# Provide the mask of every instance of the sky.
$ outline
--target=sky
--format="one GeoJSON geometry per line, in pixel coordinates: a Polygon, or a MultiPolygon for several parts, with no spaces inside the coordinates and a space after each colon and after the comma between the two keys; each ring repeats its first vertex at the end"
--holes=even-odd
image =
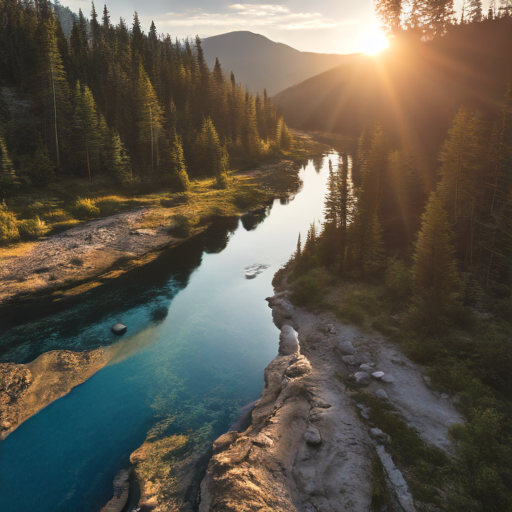
{"type": "MultiPolygon", "coordinates": [[[[112,22],[116,22],[122,16],[131,25],[134,10],[138,12],[144,31],[147,32],[153,19],[159,33],[168,33],[175,37],[182,38],[199,36],[203,38],[238,30],[247,30],[264,35],[274,41],[287,44],[301,51],[309,51],[323,53],[340,53],[344,54],[362,51],[368,38],[379,28],[374,15],[373,0],[265,0],[272,3],[259,3],[255,0],[249,2],[241,0],[107,0],[112,22]]],[[[91,8],[90,0],[61,0],[61,4],[66,5],[76,13],[80,7],[88,18],[91,8]]],[[[97,1],[96,8],[101,17],[103,2],[97,1]]],[[[456,0],[456,5],[460,4],[463,0],[456,0]]],[[[484,0],[484,6],[488,4],[488,0],[484,0]]]]}

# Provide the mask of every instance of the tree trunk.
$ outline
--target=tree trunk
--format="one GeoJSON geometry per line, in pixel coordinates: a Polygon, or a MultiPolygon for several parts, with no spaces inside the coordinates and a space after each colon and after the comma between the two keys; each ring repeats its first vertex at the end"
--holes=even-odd
{"type": "Polygon", "coordinates": [[[50,60],[50,71],[52,86],[53,97],[54,111],[54,122],[55,136],[56,150],[57,164],[60,168],[60,155],[59,151],[58,132],[57,114],[56,97],[55,86],[53,74],[53,68],[50,60]]]}

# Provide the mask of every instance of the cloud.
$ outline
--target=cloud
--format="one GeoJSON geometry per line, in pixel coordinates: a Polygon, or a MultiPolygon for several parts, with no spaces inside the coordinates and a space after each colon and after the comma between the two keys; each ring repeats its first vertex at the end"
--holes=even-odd
{"type": "Polygon", "coordinates": [[[352,24],[353,22],[342,22],[328,18],[319,13],[303,12],[292,12],[289,8],[282,5],[268,4],[233,4],[229,6],[230,13],[210,13],[200,9],[191,10],[181,14],[175,13],[167,13],[166,19],[160,19],[158,23],[171,27],[222,27],[242,29],[267,28],[272,28],[288,30],[301,30],[331,28],[343,25],[352,24]]]}

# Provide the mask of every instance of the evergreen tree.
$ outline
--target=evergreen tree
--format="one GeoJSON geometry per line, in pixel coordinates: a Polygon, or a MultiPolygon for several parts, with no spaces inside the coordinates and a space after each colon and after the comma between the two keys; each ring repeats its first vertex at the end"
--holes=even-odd
{"type": "Polygon", "coordinates": [[[55,180],[55,167],[50,159],[48,151],[46,147],[41,140],[39,140],[37,149],[30,168],[29,175],[34,186],[45,186],[55,180]]]}
{"type": "Polygon", "coordinates": [[[443,308],[450,307],[458,302],[461,290],[461,285],[448,217],[443,205],[443,201],[438,194],[432,194],[427,205],[426,210],[422,218],[422,226],[419,233],[414,256],[413,273],[417,293],[443,308]]]}
{"type": "Polygon", "coordinates": [[[190,185],[189,179],[185,162],[182,142],[180,136],[174,133],[174,138],[172,148],[172,166],[173,172],[177,182],[179,189],[185,191],[189,189],[190,185]]]}
{"type": "Polygon", "coordinates": [[[125,148],[117,131],[115,129],[110,131],[108,147],[108,162],[107,164],[110,172],[118,183],[122,186],[127,186],[131,184],[133,179],[131,160],[125,148]]]}
{"type": "Polygon", "coordinates": [[[327,184],[327,192],[325,200],[325,204],[324,215],[326,223],[330,223],[337,227],[340,219],[340,191],[338,174],[333,171],[332,161],[329,159],[328,166],[329,164],[329,176],[327,184]]]}
{"type": "Polygon", "coordinates": [[[19,185],[19,181],[17,176],[11,159],[6,146],[4,138],[0,134],[0,200],[5,200],[8,194],[14,190],[19,185]]]}
{"type": "Polygon", "coordinates": [[[209,118],[204,121],[201,133],[200,140],[201,163],[203,166],[203,172],[209,175],[216,177],[219,188],[227,188],[228,155],[225,147],[221,145],[218,135],[212,120],[209,118]]]}
{"type": "Polygon", "coordinates": [[[78,131],[80,139],[83,141],[83,145],[89,181],[92,182],[91,166],[96,170],[99,168],[99,154],[102,137],[98,124],[98,116],[95,102],[90,89],[85,85],[82,91],[81,84],[77,81],[75,91],[75,126],[78,131]]]}

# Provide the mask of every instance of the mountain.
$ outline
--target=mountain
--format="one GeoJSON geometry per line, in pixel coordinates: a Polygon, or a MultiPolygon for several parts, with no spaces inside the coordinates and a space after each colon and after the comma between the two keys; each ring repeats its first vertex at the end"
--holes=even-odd
{"type": "Polygon", "coordinates": [[[284,90],[272,98],[275,104],[283,113],[288,124],[299,129],[341,133],[350,136],[358,136],[368,121],[379,120],[385,123],[389,135],[420,149],[423,153],[436,155],[457,111],[461,105],[477,108],[485,115],[493,115],[504,99],[512,74],[512,59],[510,51],[512,44],[512,16],[499,19],[451,27],[448,33],[427,43],[413,41],[403,36],[395,41],[388,50],[377,57],[357,56],[337,67],[284,90]]]}
{"type": "Polygon", "coordinates": [[[270,97],[286,88],[341,64],[353,56],[330,54],[320,54],[309,52],[301,52],[284,44],[274,42],[263,36],[247,31],[237,31],[203,39],[202,44],[206,59],[212,69],[216,58],[218,58],[227,76],[233,71],[238,82],[248,86],[251,92],[262,92],[265,87],[270,97]]]}

